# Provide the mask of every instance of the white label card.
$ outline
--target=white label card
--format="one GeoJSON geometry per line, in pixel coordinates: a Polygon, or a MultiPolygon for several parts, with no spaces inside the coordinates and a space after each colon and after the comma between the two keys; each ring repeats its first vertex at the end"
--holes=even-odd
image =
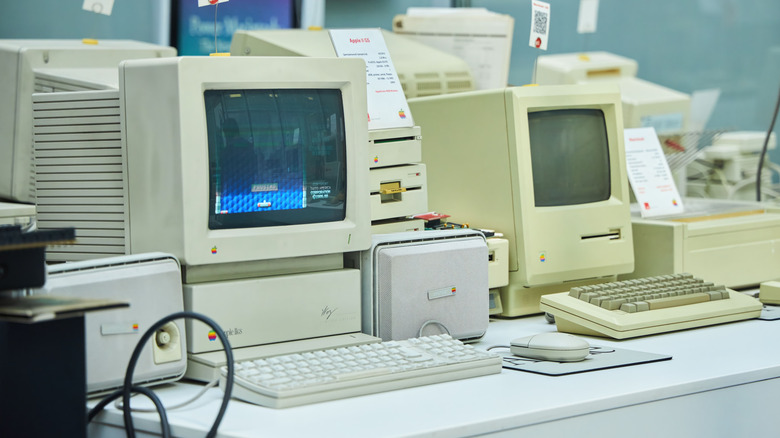
{"type": "Polygon", "coordinates": [[[657,136],[655,129],[651,128],[624,129],[626,157],[628,176],[631,186],[640,208],[642,218],[665,216],[677,214],[684,212],[683,203],[677,189],[670,169],[657,136]]]}
{"type": "Polygon", "coordinates": [[[599,0],[580,0],[577,32],[581,34],[584,33],[595,33],[597,28],[599,0]]]}
{"type": "Polygon", "coordinates": [[[212,5],[229,1],[230,0],[198,0],[198,6],[200,7],[212,5]]]}
{"type": "Polygon", "coordinates": [[[334,48],[338,57],[360,57],[366,62],[368,125],[368,129],[372,130],[414,126],[411,113],[406,100],[405,95],[380,29],[333,29],[329,31],[334,48]]]}
{"type": "Polygon", "coordinates": [[[549,3],[538,1],[532,1],[531,28],[529,43],[530,46],[543,50],[547,50],[547,41],[549,37],[550,15],[550,7],[549,3]]]}
{"type": "Polygon", "coordinates": [[[114,0],[84,0],[82,8],[85,10],[92,12],[109,16],[111,15],[114,3],[114,0]]]}

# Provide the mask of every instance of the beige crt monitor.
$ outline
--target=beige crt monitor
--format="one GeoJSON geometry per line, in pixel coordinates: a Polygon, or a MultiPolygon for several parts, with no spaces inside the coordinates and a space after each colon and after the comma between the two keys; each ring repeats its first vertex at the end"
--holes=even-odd
{"type": "Polygon", "coordinates": [[[422,158],[429,171],[429,205],[432,210],[451,215],[455,222],[466,222],[477,228],[495,229],[509,240],[509,285],[499,290],[504,317],[539,313],[539,301],[542,294],[567,290],[574,285],[608,281],[633,269],[633,254],[627,174],[625,164],[620,94],[615,85],[594,84],[558,86],[516,87],[415,99],[409,102],[416,119],[427,136],[422,158]]]}
{"type": "Polygon", "coordinates": [[[68,91],[116,89],[118,80],[117,68],[120,61],[128,59],[170,57],[177,55],[174,48],[127,40],[42,40],[0,40],[0,115],[0,200],[29,203],[35,203],[32,126],[32,94],[68,91]]]}

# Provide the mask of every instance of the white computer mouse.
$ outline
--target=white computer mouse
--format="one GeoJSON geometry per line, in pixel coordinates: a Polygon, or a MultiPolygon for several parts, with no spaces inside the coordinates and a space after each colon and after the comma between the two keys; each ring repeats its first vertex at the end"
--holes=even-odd
{"type": "Polygon", "coordinates": [[[578,337],[568,334],[557,332],[549,332],[519,338],[512,340],[510,346],[512,354],[519,356],[547,361],[564,362],[574,362],[583,360],[589,353],[589,346],[588,342],[578,337]]]}

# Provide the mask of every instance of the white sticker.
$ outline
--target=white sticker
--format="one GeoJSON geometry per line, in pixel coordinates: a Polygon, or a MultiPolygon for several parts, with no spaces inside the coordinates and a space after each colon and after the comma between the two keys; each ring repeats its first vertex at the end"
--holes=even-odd
{"type": "Polygon", "coordinates": [[[84,0],[82,8],[85,10],[92,12],[109,16],[111,15],[114,3],[114,0],[84,0]]]}
{"type": "Polygon", "coordinates": [[[549,3],[538,1],[532,1],[531,28],[529,46],[543,50],[547,50],[547,44],[550,22],[550,7],[549,3]]]}
{"type": "Polygon", "coordinates": [[[595,33],[597,28],[599,0],[580,0],[577,32],[581,34],[586,33],[595,33]]]}
{"type": "Polygon", "coordinates": [[[684,207],[667,161],[665,157],[655,130],[652,127],[648,128],[624,129],[626,159],[629,181],[640,208],[642,218],[664,216],[683,212],[684,207]]]}
{"type": "Polygon", "coordinates": [[[227,2],[229,0],[198,0],[198,6],[200,7],[212,5],[219,3],[227,2]]]}

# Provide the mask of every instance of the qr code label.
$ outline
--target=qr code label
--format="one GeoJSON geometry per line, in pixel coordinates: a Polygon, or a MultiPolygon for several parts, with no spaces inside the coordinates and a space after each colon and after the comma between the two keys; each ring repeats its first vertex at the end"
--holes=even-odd
{"type": "Polygon", "coordinates": [[[529,42],[530,46],[543,50],[547,50],[547,41],[549,32],[550,20],[550,4],[543,2],[534,0],[532,3],[532,9],[530,30],[531,29],[529,42]]]}
{"type": "Polygon", "coordinates": [[[541,35],[547,35],[547,26],[549,13],[542,11],[534,11],[533,20],[533,32],[537,33],[541,35]]]}

